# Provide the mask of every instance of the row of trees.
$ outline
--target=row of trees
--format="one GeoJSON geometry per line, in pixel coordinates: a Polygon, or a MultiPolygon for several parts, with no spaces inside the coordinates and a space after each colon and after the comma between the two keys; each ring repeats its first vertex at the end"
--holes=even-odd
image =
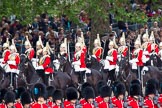
{"type": "MultiPolygon", "coordinates": [[[[24,24],[32,23],[34,16],[45,12],[52,16],[56,15],[60,16],[64,14],[68,16],[70,20],[76,23],[76,25],[79,21],[78,16],[81,10],[85,10],[90,18],[92,19],[91,29],[92,31],[92,35],[96,36],[97,33],[104,33],[108,31],[109,21],[109,14],[114,14],[117,21],[131,22],[136,23],[146,23],[148,19],[148,18],[144,12],[140,11],[140,8],[135,11],[131,10],[131,2],[129,1],[136,1],[134,0],[0,0],[0,11],[0,17],[5,16],[16,15],[20,21],[24,24]]],[[[156,10],[162,5],[162,1],[160,0],[136,0],[137,3],[150,3],[153,9],[156,10]]],[[[162,21],[162,17],[153,17],[152,20],[162,21]]]]}
{"type": "MultiPolygon", "coordinates": [[[[104,26],[107,22],[109,18],[108,15],[111,13],[115,14],[115,19],[120,20],[138,23],[143,23],[147,21],[148,19],[145,14],[146,13],[137,10],[135,11],[126,11],[126,7],[130,8],[130,1],[132,0],[0,0],[0,10],[0,17],[5,16],[16,15],[24,24],[32,22],[34,16],[45,12],[49,13],[51,15],[60,15],[64,14],[68,15],[70,19],[74,22],[78,23],[78,18],[77,16],[83,8],[86,12],[87,12],[90,18],[93,19],[93,24],[96,25],[101,24],[103,27],[101,28],[104,28],[104,26]],[[102,23],[104,24],[103,26],[102,23]]],[[[146,3],[150,1],[151,1],[154,10],[159,9],[162,4],[161,0],[137,0],[139,4],[140,3],[146,3]]],[[[161,20],[157,18],[156,18],[156,20],[161,20]]]]}

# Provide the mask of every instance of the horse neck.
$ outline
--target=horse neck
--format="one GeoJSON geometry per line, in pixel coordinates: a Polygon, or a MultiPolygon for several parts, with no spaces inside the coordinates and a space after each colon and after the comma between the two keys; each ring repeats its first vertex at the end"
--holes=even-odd
{"type": "Polygon", "coordinates": [[[27,75],[26,77],[30,79],[31,79],[34,74],[36,73],[34,69],[34,68],[30,62],[28,62],[28,66],[27,75]]]}
{"type": "Polygon", "coordinates": [[[63,68],[63,72],[67,72],[68,74],[71,73],[72,67],[70,62],[68,61],[67,61],[64,66],[63,68]]]}

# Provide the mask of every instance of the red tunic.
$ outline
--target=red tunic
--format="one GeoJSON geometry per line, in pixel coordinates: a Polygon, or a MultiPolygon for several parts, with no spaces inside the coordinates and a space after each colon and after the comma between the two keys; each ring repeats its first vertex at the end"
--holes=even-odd
{"type": "Polygon", "coordinates": [[[156,44],[151,44],[151,51],[154,51],[157,55],[159,51],[158,45],[156,44]]]}
{"type": "Polygon", "coordinates": [[[26,53],[29,60],[31,60],[34,56],[35,52],[33,48],[30,48],[26,50],[25,53],[26,53]]]}
{"type": "Polygon", "coordinates": [[[6,108],[8,107],[4,104],[0,104],[0,108],[6,108]]]}
{"type": "Polygon", "coordinates": [[[116,49],[112,49],[108,51],[108,56],[114,57],[113,58],[112,62],[111,60],[107,60],[110,62],[110,65],[116,65],[117,57],[117,50],[116,49]]]}
{"type": "Polygon", "coordinates": [[[87,50],[86,46],[83,46],[82,50],[85,54],[86,56],[87,50]]]}
{"type": "Polygon", "coordinates": [[[162,108],[162,95],[161,93],[158,99],[158,105],[159,103],[162,108]]]}
{"type": "Polygon", "coordinates": [[[31,107],[32,108],[47,108],[49,107],[45,104],[34,103],[31,107]]]}
{"type": "Polygon", "coordinates": [[[95,99],[95,100],[98,104],[103,101],[103,98],[101,96],[97,96],[95,99]]]}
{"type": "Polygon", "coordinates": [[[9,61],[12,61],[16,63],[14,64],[9,64],[11,70],[12,69],[18,69],[18,66],[20,62],[20,58],[18,53],[12,53],[14,54],[10,54],[9,57],[9,61]]]}
{"type": "Polygon", "coordinates": [[[71,101],[66,100],[64,102],[64,108],[74,108],[76,107],[69,102],[71,101]]]}
{"type": "Polygon", "coordinates": [[[114,107],[112,108],[124,108],[123,103],[125,102],[122,100],[120,100],[115,97],[114,97],[110,100],[112,100],[112,103],[114,107]]]}
{"type": "Polygon", "coordinates": [[[118,48],[118,52],[120,55],[121,53],[123,57],[126,57],[127,56],[128,48],[127,46],[121,46],[118,48]]]}
{"type": "Polygon", "coordinates": [[[9,51],[8,49],[4,51],[2,56],[4,60],[3,64],[4,63],[7,63],[8,59],[9,61],[10,49],[9,51]]]}
{"type": "Polygon", "coordinates": [[[137,66],[143,66],[142,58],[143,54],[143,50],[139,48],[140,49],[137,49],[133,51],[133,56],[131,57],[136,58],[138,59],[138,62],[136,62],[137,66]]]}
{"type": "Polygon", "coordinates": [[[61,108],[61,106],[54,105],[53,107],[49,107],[52,108],[61,108]]]}
{"type": "Polygon", "coordinates": [[[139,106],[139,102],[133,98],[129,96],[127,100],[128,104],[128,106],[131,106],[131,108],[141,108],[139,106]]]}
{"type": "Polygon", "coordinates": [[[143,49],[144,53],[145,51],[146,53],[147,54],[143,53],[148,59],[150,57],[151,49],[151,43],[147,42],[143,43],[144,48],[143,49]]]}
{"type": "Polygon", "coordinates": [[[48,104],[47,105],[51,108],[53,108],[51,107],[55,104],[54,103],[50,101],[46,103],[48,104]]]}
{"type": "Polygon", "coordinates": [[[144,102],[144,106],[146,106],[148,108],[158,108],[157,105],[156,105],[152,102],[154,101],[148,98],[150,97],[145,97],[144,102]]]}
{"type": "Polygon", "coordinates": [[[86,103],[86,100],[84,98],[80,100],[80,104],[82,105],[86,103]]]}
{"type": "Polygon", "coordinates": [[[17,102],[14,104],[15,108],[23,108],[22,104],[18,102],[17,102]]]}
{"type": "Polygon", "coordinates": [[[101,56],[103,51],[102,47],[96,47],[98,48],[94,48],[93,51],[93,56],[94,54],[98,62],[99,61],[101,60],[100,56],[101,56]]]}
{"type": "Polygon", "coordinates": [[[46,74],[46,72],[49,73],[53,73],[53,69],[49,66],[51,62],[50,57],[49,55],[45,55],[40,59],[39,64],[39,66],[43,66],[43,67],[45,71],[46,74]]]}
{"type": "Polygon", "coordinates": [[[103,101],[98,104],[98,108],[109,108],[109,103],[103,101]]]}
{"type": "Polygon", "coordinates": [[[79,61],[80,63],[80,68],[86,68],[85,59],[85,53],[81,50],[79,51],[74,53],[74,62],[79,61]]]}
{"type": "Polygon", "coordinates": [[[95,106],[94,105],[87,102],[87,104],[86,102],[83,106],[82,104],[82,108],[95,108],[95,106]]]}

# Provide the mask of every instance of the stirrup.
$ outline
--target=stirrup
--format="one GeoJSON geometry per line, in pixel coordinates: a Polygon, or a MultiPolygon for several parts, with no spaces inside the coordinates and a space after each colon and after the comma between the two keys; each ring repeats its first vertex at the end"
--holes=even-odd
{"type": "Polygon", "coordinates": [[[107,83],[108,86],[110,86],[111,82],[111,80],[108,80],[107,83]]]}
{"type": "Polygon", "coordinates": [[[86,73],[84,76],[86,77],[83,79],[84,83],[88,81],[87,80],[86,73]]]}

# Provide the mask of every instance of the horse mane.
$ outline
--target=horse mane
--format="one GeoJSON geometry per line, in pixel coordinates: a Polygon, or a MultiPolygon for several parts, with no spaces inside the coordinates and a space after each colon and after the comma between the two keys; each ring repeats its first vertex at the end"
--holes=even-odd
{"type": "Polygon", "coordinates": [[[70,73],[72,68],[71,63],[67,60],[68,61],[64,64],[63,68],[63,72],[67,72],[69,74],[70,73]]]}

